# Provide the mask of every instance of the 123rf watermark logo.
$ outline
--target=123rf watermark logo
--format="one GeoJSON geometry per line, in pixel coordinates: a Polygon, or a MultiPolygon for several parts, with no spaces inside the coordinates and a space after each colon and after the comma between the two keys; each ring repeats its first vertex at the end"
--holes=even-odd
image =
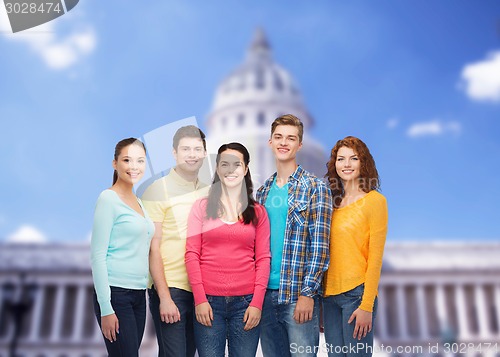
{"type": "Polygon", "coordinates": [[[63,15],[73,9],[78,4],[79,0],[3,0],[8,16],[13,33],[25,30],[53,20],[63,15]]]}

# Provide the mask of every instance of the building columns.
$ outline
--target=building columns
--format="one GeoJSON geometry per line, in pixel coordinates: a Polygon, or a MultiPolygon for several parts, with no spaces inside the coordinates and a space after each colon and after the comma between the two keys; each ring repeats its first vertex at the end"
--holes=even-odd
{"type": "Polygon", "coordinates": [[[474,289],[478,320],[478,328],[479,326],[478,332],[480,336],[484,336],[488,339],[491,335],[491,332],[489,328],[488,319],[488,313],[486,303],[486,296],[484,290],[485,286],[479,284],[475,285],[474,289]]]}
{"type": "Polygon", "coordinates": [[[75,341],[79,341],[82,340],[82,334],[84,317],[84,313],[91,313],[87,311],[84,311],[86,307],[85,301],[86,295],[86,290],[87,290],[85,285],[78,285],[77,288],[77,292],[75,306],[75,312],[74,310],[75,317],[73,321],[72,320],[73,326],[73,330],[71,338],[75,341]]]}
{"type": "Polygon", "coordinates": [[[405,289],[405,285],[396,285],[396,298],[398,321],[400,334],[399,337],[404,341],[408,340],[409,337],[408,334],[407,313],[406,308],[405,289]]]}
{"type": "Polygon", "coordinates": [[[428,321],[427,314],[427,307],[426,305],[424,285],[418,284],[416,287],[417,311],[418,318],[419,324],[419,338],[426,341],[429,337],[428,321]]]}
{"type": "Polygon", "coordinates": [[[439,335],[441,335],[449,330],[450,324],[448,318],[448,311],[446,302],[445,291],[445,287],[441,284],[437,284],[435,288],[436,307],[436,311],[439,323],[439,335]]]}
{"type": "Polygon", "coordinates": [[[465,287],[458,283],[455,287],[455,296],[457,316],[459,331],[459,338],[462,340],[468,340],[470,337],[470,333],[468,321],[468,311],[465,298],[465,287]]]}
{"type": "Polygon", "coordinates": [[[46,290],[45,290],[44,286],[40,286],[36,294],[31,322],[29,338],[30,341],[36,341],[40,339],[40,330],[42,323],[43,312],[43,308],[45,303],[46,290]]]}
{"type": "Polygon", "coordinates": [[[377,333],[379,339],[384,340],[388,338],[388,324],[387,305],[386,296],[384,286],[380,286],[378,292],[377,318],[379,330],[377,333]]]}
{"type": "Polygon", "coordinates": [[[500,285],[494,285],[494,301],[496,314],[497,315],[492,318],[496,318],[496,326],[498,327],[497,336],[498,337],[500,338],[500,285]]]}
{"type": "Polygon", "coordinates": [[[55,341],[61,338],[61,328],[63,321],[63,317],[65,305],[66,285],[57,285],[55,301],[54,306],[54,313],[52,329],[50,337],[50,340],[55,341]]]}
{"type": "MultiPolygon", "coordinates": [[[[13,328],[12,323],[8,323],[5,336],[1,338],[0,337],[0,341],[4,340],[6,341],[10,340],[10,338],[13,328]]],[[[10,319],[8,312],[4,306],[0,306],[0,321],[10,319]]],[[[3,287],[2,289],[0,284],[0,302],[5,305],[4,297],[3,295],[4,293],[3,287]]]]}

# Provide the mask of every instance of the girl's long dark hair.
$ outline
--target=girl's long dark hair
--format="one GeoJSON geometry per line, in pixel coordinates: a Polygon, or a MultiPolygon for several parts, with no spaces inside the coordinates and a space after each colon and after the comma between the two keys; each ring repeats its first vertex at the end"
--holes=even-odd
{"type": "MultiPolygon", "coordinates": [[[[115,149],[114,156],[114,160],[117,161],[119,156],[123,149],[129,146],[130,145],[137,145],[143,148],[146,153],[146,149],[144,144],[139,140],[135,138],[131,137],[132,138],[127,138],[120,141],[116,144],[115,149]]],[[[117,172],[118,171],[114,170],[113,179],[113,181],[112,185],[113,185],[117,182],[118,176],[117,172]]]]}
{"type": "MultiPolygon", "coordinates": [[[[242,217],[244,224],[257,224],[257,219],[255,211],[255,201],[253,198],[253,186],[250,171],[248,168],[241,190],[240,199],[241,204],[247,206],[242,213],[242,217]]],[[[224,208],[221,199],[223,186],[220,180],[220,178],[216,170],[208,196],[207,211],[207,218],[216,219],[222,216],[224,212],[224,208]]],[[[240,152],[243,156],[245,167],[248,167],[250,160],[250,156],[248,150],[242,144],[235,142],[224,145],[219,148],[216,160],[216,166],[218,166],[222,153],[227,150],[234,150],[240,152]]]]}

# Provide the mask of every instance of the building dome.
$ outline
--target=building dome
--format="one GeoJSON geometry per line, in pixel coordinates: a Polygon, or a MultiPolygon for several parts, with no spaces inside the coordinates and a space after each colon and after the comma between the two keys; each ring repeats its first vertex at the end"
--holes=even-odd
{"type": "MultiPolygon", "coordinates": [[[[213,104],[208,123],[214,118],[219,116],[227,110],[237,107],[252,105],[271,105],[288,108],[288,111],[275,115],[275,117],[288,112],[293,113],[300,117],[306,128],[311,126],[312,120],[307,112],[300,92],[292,76],[284,69],[273,61],[269,43],[262,29],[258,29],[248,50],[245,62],[231,72],[217,87],[213,104]]],[[[244,120],[236,118],[238,125],[244,124],[244,120]]]]}
{"type": "Polygon", "coordinates": [[[273,60],[269,43],[262,29],[258,29],[247,51],[246,57],[242,64],[234,70],[217,86],[212,106],[206,122],[208,138],[207,143],[210,152],[217,152],[218,147],[225,143],[236,141],[246,146],[250,153],[252,176],[260,183],[275,171],[274,158],[267,144],[270,134],[271,123],[279,116],[290,113],[300,118],[304,125],[304,145],[297,158],[299,164],[303,165],[305,169],[323,177],[325,170],[326,156],[321,145],[310,137],[309,130],[313,125],[313,120],[306,108],[301,94],[292,76],[273,60]]]}

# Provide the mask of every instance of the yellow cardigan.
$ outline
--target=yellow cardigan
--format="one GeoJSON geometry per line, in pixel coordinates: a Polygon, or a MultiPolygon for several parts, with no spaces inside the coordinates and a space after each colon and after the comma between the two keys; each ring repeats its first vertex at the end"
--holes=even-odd
{"type": "Polygon", "coordinates": [[[360,199],[344,207],[335,209],[332,217],[330,241],[330,265],[324,280],[325,296],[336,295],[346,292],[364,283],[364,292],[360,307],[364,311],[372,312],[378,286],[382,264],[383,254],[387,231],[388,216],[386,199],[382,194],[373,190],[360,199]]]}

